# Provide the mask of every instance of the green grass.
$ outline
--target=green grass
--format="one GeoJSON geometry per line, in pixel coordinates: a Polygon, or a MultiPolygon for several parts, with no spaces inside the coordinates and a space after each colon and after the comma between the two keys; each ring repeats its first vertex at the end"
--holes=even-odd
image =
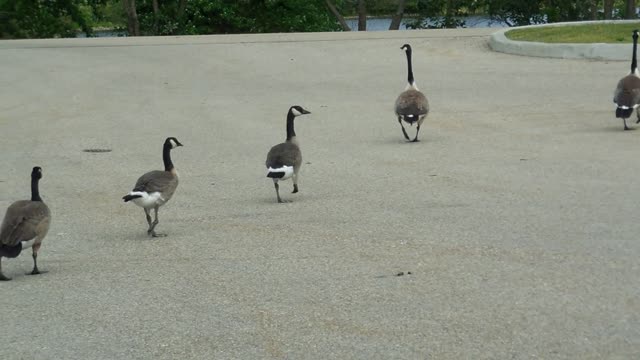
{"type": "Polygon", "coordinates": [[[582,25],[578,24],[571,26],[547,26],[538,28],[520,29],[516,29],[506,32],[506,37],[512,40],[523,41],[529,41],[551,43],[632,43],[632,31],[635,29],[640,29],[640,22],[636,23],[614,24],[592,24],[582,25]]]}

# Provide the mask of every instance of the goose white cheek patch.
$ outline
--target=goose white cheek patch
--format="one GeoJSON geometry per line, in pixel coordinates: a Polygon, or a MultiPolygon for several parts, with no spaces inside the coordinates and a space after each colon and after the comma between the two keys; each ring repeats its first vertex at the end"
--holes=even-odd
{"type": "Polygon", "coordinates": [[[172,148],[176,148],[177,146],[176,142],[172,139],[170,139],[170,143],[172,148]]]}
{"type": "Polygon", "coordinates": [[[296,109],[297,108],[292,108],[292,112],[295,116],[299,116],[303,114],[296,109]]]}

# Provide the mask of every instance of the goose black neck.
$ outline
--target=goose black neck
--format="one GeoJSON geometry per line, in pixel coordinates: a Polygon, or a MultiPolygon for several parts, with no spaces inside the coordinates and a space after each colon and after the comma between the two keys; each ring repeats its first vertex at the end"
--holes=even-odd
{"type": "Polygon", "coordinates": [[[167,143],[166,143],[163,148],[163,160],[165,168],[165,171],[169,171],[173,170],[174,166],[172,162],[170,154],[171,148],[171,144],[167,143]]]}
{"type": "Polygon", "coordinates": [[[406,52],[407,61],[408,69],[408,82],[411,86],[414,82],[414,78],[412,68],[411,49],[407,49],[406,52]]]}
{"type": "Polygon", "coordinates": [[[637,36],[634,36],[633,39],[633,50],[631,68],[631,72],[633,73],[636,71],[637,67],[637,36]]]}
{"type": "Polygon", "coordinates": [[[295,116],[290,110],[287,116],[287,136],[286,140],[288,141],[297,135],[296,134],[294,128],[294,122],[295,116]]]}
{"type": "Polygon", "coordinates": [[[42,200],[39,194],[39,179],[35,177],[32,177],[31,182],[31,192],[32,194],[31,201],[42,201],[42,200]]]}

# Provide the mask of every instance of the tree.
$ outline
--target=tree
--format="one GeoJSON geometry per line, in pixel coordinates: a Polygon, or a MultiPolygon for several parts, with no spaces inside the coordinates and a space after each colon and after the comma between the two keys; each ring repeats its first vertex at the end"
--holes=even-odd
{"type": "Polygon", "coordinates": [[[626,5],[625,18],[628,19],[633,19],[637,18],[636,11],[636,4],[635,0],[626,0],[626,5]]]}
{"type": "MultiPolygon", "coordinates": [[[[327,11],[325,0],[174,0],[170,1],[150,0],[137,0],[135,8],[139,22],[140,33],[147,35],[171,35],[194,34],[283,32],[330,31],[339,30],[337,23],[327,11]]],[[[128,2],[136,0],[123,0],[128,2]]]]}
{"type": "Polygon", "coordinates": [[[367,23],[367,21],[366,0],[358,0],[358,7],[357,11],[358,15],[358,31],[366,31],[367,23]]]}
{"type": "Polygon", "coordinates": [[[136,5],[135,0],[123,0],[123,5],[127,14],[127,20],[128,36],[140,36],[140,25],[137,13],[136,5]]]}
{"type": "Polygon", "coordinates": [[[614,5],[614,0],[604,0],[604,19],[608,19],[607,20],[612,18],[613,7],[614,5]]]}
{"type": "Polygon", "coordinates": [[[351,31],[351,29],[347,23],[346,22],[344,18],[337,9],[334,3],[330,0],[325,0],[326,5],[331,13],[336,18],[343,30],[344,31],[351,31]]]}
{"type": "Polygon", "coordinates": [[[80,10],[78,2],[70,0],[49,0],[45,1],[35,0],[0,0],[0,38],[40,38],[63,37],[75,37],[78,27],[90,36],[91,32],[87,16],[80,10]]]}
{"type": "Polygon", "coordinates": [[[392,20],[390,26],[389,25],[389,30],[399,30],[400,24],[401,24],[405,9],[406,1],[407,0],[398,0],[398,5],[397,9],[392,18],[392,20]]]}

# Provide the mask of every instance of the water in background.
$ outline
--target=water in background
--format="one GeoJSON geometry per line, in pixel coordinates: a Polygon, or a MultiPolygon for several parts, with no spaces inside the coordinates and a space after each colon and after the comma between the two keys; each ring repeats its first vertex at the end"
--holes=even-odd
{"type": "MultiPolygon", "coordinates": [[[[490,27],[495,28],[506,27],[507,25],[498,21],[492,20],[488,17],[480,16],[470,16],[468,17],[460,18],[460,20],[464,20],[466,28],[481,28],[490,27]]],[[[391,17],[386,18],[367,18],[367,31],[387,31],[391,22],[391,17]]],[[[125,31],[113,30],[108,29],[104,30],[95,30],[92,37],[116,37],[127,36],[125,31]]],[[[357,25],[358,21],[357,18],[348,18],[350,19],[345,19],[352,31],[357,31],[357,25]]],[[[81,38],[86,37],[85,33],[79,32],[76,37],[81,38]]],[[[408,30],[403,22],[400,27],[400,30],[408,30]]]]}
{"type": "MultiPolygon", "coordinates": [[[[508,26],[504,23],[493,20],[485,16],[470,16],[458,18],[465,21],[465,27],[470,28],[483,28],[487,27],[498,28],[508,26]]],[[[391,18],[367,18],[367,31],[387,31],[391,22],[391,18]]],[[[358,22],[357,18],[348,18],[350,19],[345,19],[352,31],[357,31],[358,22]]],[[[400,30],[408,30],[405,25],[404,20],[400,27],[400,30]]]]}

